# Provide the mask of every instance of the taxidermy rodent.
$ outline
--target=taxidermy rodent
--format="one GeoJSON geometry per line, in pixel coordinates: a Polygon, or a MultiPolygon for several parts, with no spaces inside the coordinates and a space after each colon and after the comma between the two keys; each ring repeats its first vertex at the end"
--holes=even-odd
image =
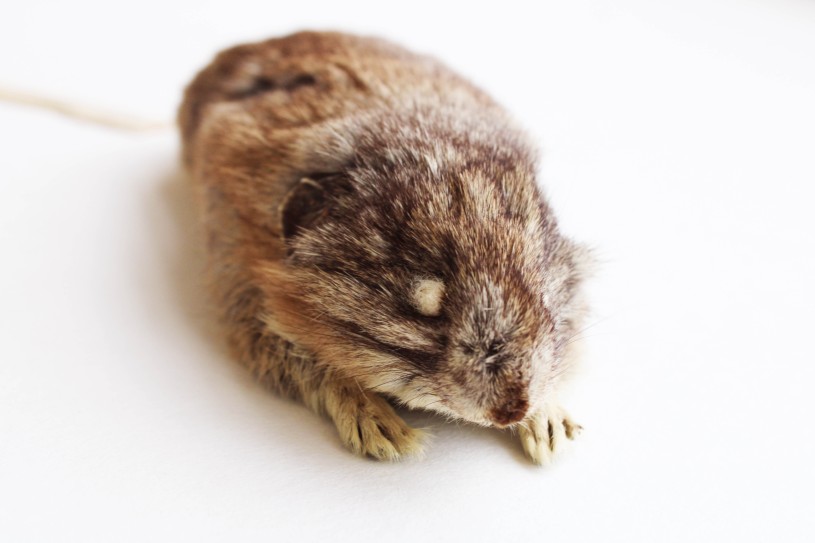
{"type": "Polygon", "coordinates": [[[302,33],[224,50],[187,87],[179,115],[185,163],[199,193],[213,291],[234,355],[252,370],[261,382],[331,418],[349,450],[380,459],[397,459],[422,451],[423,432],[408,426],[388,401],[483,425],[516,429],[528,458],[544,464],[579,428],[558,405],[556,393],[572,361],[570,339],[576,334],[584,308],[580,296],[584,251],[560,233],[552,212],[535,180],[536,154],[527,137],[489,96],[432,58],[418,55],[381,40],[336,33],[302,33]]]}

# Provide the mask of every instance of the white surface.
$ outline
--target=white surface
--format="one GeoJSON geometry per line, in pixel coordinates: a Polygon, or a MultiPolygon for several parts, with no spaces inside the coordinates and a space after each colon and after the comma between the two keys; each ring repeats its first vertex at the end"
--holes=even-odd
{"type": "Polygon", "coordinates": [[[510,436],[410,414],[410,421],[431,426],[436,436],[424,461],[384,465],[355,458],[342,449],[329,423],[260,389],[227,356],[208,323],[197,282],[200,262],[185,187],[178,181],[175,134],[130,135],[72,122],[51,114],[0,104],[0,335],[0,541],[513,541],[815,541],[815,402],[813,188],[815,181],[815,4],[801,0],[556,2],[472,4],[457,11],[440,2],[376,3],[189,2],[185,5],[148,0],[129,5],[84,1],[7,5],[0,23],[0,81],[150,118],[171,118],[183,84],[222,46],[308,27],[372,32],[435,54],[491,91],[543,141],[542,177],[567,232],[596,246],[604,264],[591,288],[596,324],[587,333],[585,362],[567,406],[587,430],[569,454],[550,470],[531,467],[510,436]]]}

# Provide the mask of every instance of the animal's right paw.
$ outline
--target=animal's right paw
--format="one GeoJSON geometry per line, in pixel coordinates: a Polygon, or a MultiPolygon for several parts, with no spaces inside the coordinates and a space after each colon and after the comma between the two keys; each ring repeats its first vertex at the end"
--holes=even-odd
{"type": "Polygon", "coordinates": [[[382,460],[398,460],[404,457],[419,455],[423,450],[424,433],[407,425],[386,400],[374,392],[364,392],[360,390],[346,389],[341,397],[337,399],[337,404],[328,407],[343,442],[352,452],[382,460]]]}

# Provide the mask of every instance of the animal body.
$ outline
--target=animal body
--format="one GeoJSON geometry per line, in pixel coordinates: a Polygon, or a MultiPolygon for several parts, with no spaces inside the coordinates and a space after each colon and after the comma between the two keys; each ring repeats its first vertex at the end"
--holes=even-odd
{"type": "Polygon", "coordinates": [[[585,308],[580,295],[585,251],[562,235],[537,183],[535,149],[507,113],[486,94],[432,58],[418,55],[382,40],[335,33],[305,32],[222,51],[188,86],[179,115],[184,161],[197,189],[207,246],[212,290],[234,355],[268,385],[332,419],[344,444],[354,452],[382,459],[396,459],[422,451],[423,432],[407,425],[390,403],[431,410],[481,425],[516,429],[527,456],[536,463],[547,463],[563,441],[579,429],[559,406],[556,393],[573,359],[570,346],[585,308]]]}

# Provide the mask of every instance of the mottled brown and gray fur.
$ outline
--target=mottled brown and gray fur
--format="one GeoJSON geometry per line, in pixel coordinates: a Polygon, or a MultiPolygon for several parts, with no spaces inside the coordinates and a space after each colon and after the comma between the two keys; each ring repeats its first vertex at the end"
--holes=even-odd
{"type": "Polygon", "coordinates": [[[582,311],[579,293],[582,251],[563,236],[535,181],[535,152],[522,131],[492,99],[435,60],[411,53],[384,41],[341,34],[307,32],[225,50],[189,84],[179,116],[185,163],[198,189],[210,260],[212,284],[234,354],[267,384],[333,419],[344,443],[355,452],[392,460],[421,450],[422,432],[407,426],[384,398],[488,426],[517,428],[527,455],[538,463],[547,461],[563,437],[570,437],[577,428],[559,408],[555,393],[570,360],[568,348],[582,311]],[[434,288],[436,299],[423,306],[416,288],[423,280],[434,288]]]}

